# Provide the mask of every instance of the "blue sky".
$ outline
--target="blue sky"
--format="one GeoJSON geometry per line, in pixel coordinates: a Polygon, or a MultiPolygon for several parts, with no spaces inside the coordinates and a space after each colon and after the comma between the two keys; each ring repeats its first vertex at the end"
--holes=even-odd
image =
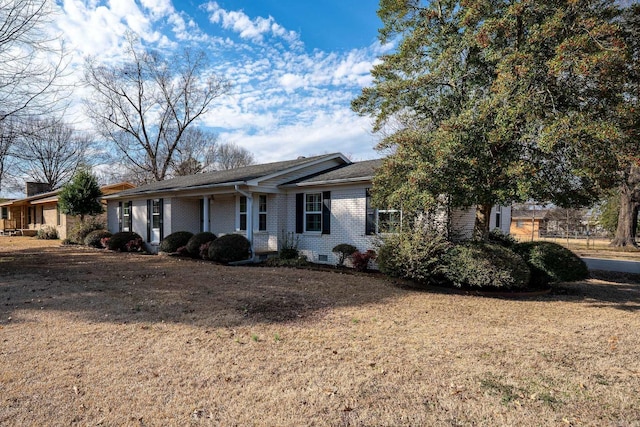
{"type": "MultiPolygon", "coordinates": [[[[146,44],[169,51],[190,44],[204,49],[210,56],[215,72],[228,78],[233,86],[229,95],[217,100],[203,120],[201,125],[216,129],[222,142],[232,142],[252,151],[259,163],[337,151],[343,152],[355,160],[362,160],[381,157],[373,148],[378,138],[370,133],[370,119],[359,117],[350,110],[350,101],[360,93],[361,88],[371,84],[370,70],[380,55],[390,50],[392,46],[381,46],[376,38],[380,22],[376,14],[377,0],[325,0],[321,1],[263,0],[170,1],[166,0],[59,0],[55,24],[73,55],[71,69],[81,74],[84,57],[93,55],[107,62],[117,60],[121,54],[126,31],[135,31],[146,44]]],[[[74,111],[79,123],[86,123],[78,106],[74,111]]],[[[79,98],[85,95],[80,88],[75,95],[79,98]]]]}

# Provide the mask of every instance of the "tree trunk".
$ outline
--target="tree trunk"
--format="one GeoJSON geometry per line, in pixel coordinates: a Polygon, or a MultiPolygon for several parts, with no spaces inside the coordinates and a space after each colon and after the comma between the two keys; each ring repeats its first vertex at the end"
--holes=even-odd
{"type": "Polygon", "coordinates": [[[474,234],[474,238],[478,240],[484,241],[488,241],[490,228],[490,217],[492,205],[488,204],[476,205],[475,217],[474,234]]]}
{"type": "Polygon", "coordinates": [[[638,208],[639,204],[633,200],[633,191],[625,185],[622,185],[620,193],[620,206],[617,227],[615,237],[609,246],[620,247],[639,247],[635,240],[637,223],[638,208]]]}

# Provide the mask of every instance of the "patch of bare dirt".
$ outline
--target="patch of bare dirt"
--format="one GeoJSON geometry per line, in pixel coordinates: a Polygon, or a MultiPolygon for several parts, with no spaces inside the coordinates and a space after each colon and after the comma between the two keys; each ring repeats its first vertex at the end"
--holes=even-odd
{"type": "Polygon", "coordinates": [[[493,298],[436,291],[417,291],[377,276],[280,268],[226,267],[199,261],[135,254],[122,254],[29,239],[0,237],[0,425],[499,425],[640,425],[640,284],[621,277],[599,277],[583,282],[558,286],[550,294],[523,299],[493,298]]]}

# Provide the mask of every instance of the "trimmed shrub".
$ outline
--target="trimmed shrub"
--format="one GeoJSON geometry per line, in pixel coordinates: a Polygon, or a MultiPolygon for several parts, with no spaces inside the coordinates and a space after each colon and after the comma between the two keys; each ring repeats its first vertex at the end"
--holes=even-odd
{"type": "Polygon", "coordinates": [[[362,272],[366,271],[368,268],[370,260],[376,259],[376,252],[372,250],[368,250],[365,252],[356,251],[350,255],[350,259],[353,266],[355,270],[362,272]]]}
{"type": "Polygon", "coordinates": [[[483,289],[501,289],[508,290],[523,289],[529,287],[530,271],[524,260],[517,254],[511,250],[495,244],[485,243],[468,243],[455,246],[446,256],[446,266],[445,275],[449,282],[457,287],[465,287],[483,289]]]}
{"type": "Polygon", "coordinates": [[[520,254],[528,264],[531,270],[531,282],[532,286],[544,286],[554,282],[564,282],[582,280],[589,278],[589,271],[584,261],[571,251],[558,244],[550,242],[524,242],[516,245],[514,249],[516,253],[520,254]]]}
{"type": "Polygon", "coordinates": [[[435,230],[424,230],[416,229],[385,237],[378,251],[376,262],[380,271],[390,276],[406,278],[424,284],[439,284],[443,282],[443,276],[446,267],[444,257],[452,246],[444,234],[435,230]]]}
{"type": "Polygon", "coordinates": [[[107,228],[104,222],[99,220],[97,217],[87,217],[83,222],[77,221],[73,226],[70,232],[68,237],[73,243],[80,244],[84,244],[86,236],[91,232],[97,230],[103,230],[107,228]]]}
{"type": "Polygon", "coordinates": [[[186,247],[188,252],[191,257],[196,258],[201,258],[200,247],[204,244],[216,240],[216,235],[210,232],[202,232],[194,234],[187,242],[186,247]]]}
{"type": "Polygon", "coordinates": [[[36,235],[37,239],[48,240],[54,240],[59,238],[57,229],[54,227],[48,226],[46,227],[38,230],[36,235]]]}
{"type": "Polygon", "coordinates": [[[240,261],[248,259],[251,250],[250,243],[244,236],[237,234],[228,234],[220,237],[212,242],[209,247],[208,257],[213,261],[225,263],[240,261]]]}
{"type": "Polygon", "coordinates": [[[334,253],[339,257],[337,265],[339,266],[343,266],[346,259],[357,251],[356,247],[349,244],[343,243],[335,246],[332,250],[333,254],[334,253]]]}
{"type": "Polygon", "coordinates": [[[264,260],[264,265],[272,267],[303,267],[309,264],[307,257],[304,255],[299,255],[297,258],[283,259],[279,257],[274,257],[268,258],[265,262],[264,260]]]}
{"type": "Polygon", "coordinates": [[[169,253],[176,253],[179,247],[186,246],[189,240],[194,234],[188,231],[177,231],[165,237],[161,242],[159,246],[159,251],[169,253]]]}
{"type": "Polygon", "coordinates": [[[299,240],[299,236],[295,236],[294,232],[286,233],[283,231],[279,244],[280,249],[278,255],[281,260],[296,260],[299,256],[298,246],[299,240]]]}
{"type": "Polygon", "coordinates": [[[91,247],[98,248],[102,248],[100,249],[107,247],[103,243],[103,239],[112,237],[112,233],[106,230],[94,230],[85,237],[84,244],[91,247]]]}
{"type": "Polygon", "coordinates": [[[140,235],[134,232],[119,232],[114,234],[109,238],[108,243],[108,249],[116,251],[127,252],[137,252],[142,250],[143,246],[143,241],[140,235]]]}
{"type": "Polygon", "coordinates": [[[509,234],[504,233],[498,229],[493,229],[489,234],[488,239],[489,243],[493,243],[507,248],[513,248],[518,242],[514,237],[509,234]]]}

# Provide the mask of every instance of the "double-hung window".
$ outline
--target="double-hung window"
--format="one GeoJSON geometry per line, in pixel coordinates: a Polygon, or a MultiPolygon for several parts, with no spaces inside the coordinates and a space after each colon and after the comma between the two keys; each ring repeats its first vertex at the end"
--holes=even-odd
{"type": "Polygon", "coordinates": [[[495,228],[501,228],[501,220],[502,208],[501,206],[497,206],[496,208],[495,223],[495,228]]]}
{"type": "Polygon", "coordinates": [[[159,229],[160,227],[160,214],[161,204],[159,199],[155,199],[153,200],[152,201],[152,228],[155,229],[159,229]]]}
{"type": "Polygon", "coordinates": [[[239,203],[239,230],[244,231],[248,230],[247,229],[247,197],[245,196],[240,196],[239,203]]]}
{"type": "Polygon", "coordinates": [[[393,233],[397,233],[401,231],[402,223],[402,211],[398,209],[376,209],[372,207],[370,191],[367,188],[366,193],[366,234],[393,233]]]}
{"type": "Polygon", "coordinates": [[[131,210],[132,206],[131,202],[124,202],[122,205],[122,231],[131,231],[132,221],[131,214],[132,214],[131,210]]]}
{"type": "Polygon", "coordinates": [[[304,206],[305,232],[322,232],[322,193],[306,193],[304,206]]]}
{"type": "Polygon", "coordinates": [[[324,191],[322,192],[296,193],[296,204],[295,202],[296,216],[295,229],[298,234],[309,232],[313,234],[318,233],[318,234],[327,235],[331,233],[331,191],[324,191]]]}
{"type": "Polygon", "coordinates": [[[259,195],[258,200],[259,209],[258,210],[258,231],[267,231],[267,195],[259,195]]]}
{"type": "Polygon", "coordinates": [[[401,231],[402,215],[401,210],[388,209],[386,210],[377,210],[376,233],[397,233],[401,231]]]}

